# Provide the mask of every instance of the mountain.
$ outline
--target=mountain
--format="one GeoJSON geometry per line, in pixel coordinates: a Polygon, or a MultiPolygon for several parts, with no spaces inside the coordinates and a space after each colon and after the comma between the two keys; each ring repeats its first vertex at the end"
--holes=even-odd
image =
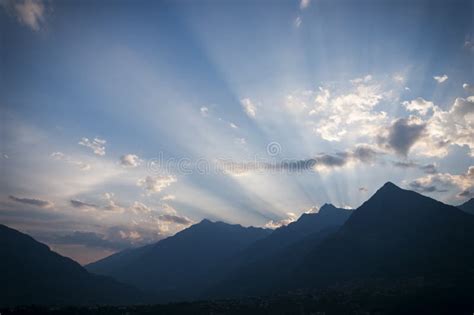
{"type": "Polygon", "coordinates": [[[461,205],[458,206],[458,208],[468,213],[473,214],[474,214],[474,198],[471,198],[471,199],[461,205]]]}
{"type": "Polygon", "coordinates": [[[225,267],[224,262],[256,241],[269,235],[270,230],[252,227],[246,228],[239,225],[232,225],[221,222],[212,222],[208,220],[204,220],[172,236],[160,241],[155,244],[133,250],[122,252],[86,266],[89,271],[111,276],[123,282],[131,284],[148,292],[152,292],[158,301],[168,301],[193,298],[199,296],[204,289],[209,286],[225,267]]]}
{"type": "Polygon", "coordinates": [[[337,233],[326,239],[305,258],[303,264],[294,270],[290,283],[292,288],[307,288],[324,286],[342,282],[361,281],[372,279],[410,279],[417,278],[445,283],[455,281],[468,283],[474,279],[474,217],[452,206],[447,205],[412,191],[404,190],[389,182],[382,187],[367,201],[356,210],[337,233]]]}
{"type": "Polygon", "coordinates": [[[352,210],[337,208],[330,204],[324,204],[317,213],[305,213],[296,221],[277,229],[267,237],[254,243],[237,255],[227,264],[229,268],[226,275],[214,286],[207,293],[212,297],[240,296],[272,293],[278,290],[283,283],[279,281],[290,275],[290,271],[298,266],[302,259],[324,239],[339,229],[351,215],[352,210]]]}
{"type": "Polygon", "coordinates": [[[242,259],[255,260],[263,257],[267,257],[276,252],[283,249],[292,244],[302,240],[311,234],[319,232],[326,229],[342,226],[352,213],[352,210],[337,208],[331,204],[324,204],[317,213],[305,213],[296,221],[276,229],[267,237],[254,243],[240,255],[242,259]]]}
{"type": "Polygon", "coordinates": [[[92,275],[77,263],[50,250],[49,247],[18,231],[0,224],[0,241],[1,263],[2,272],[0,274],[0,305],[5,306],[12,305],[47,304],[57,304],[61,305],[70,304],[80,305],[89,304],[106,304],[135,303],[140,302],[140,292],[128,285],[119,283],[107,277],[92,275]]]}

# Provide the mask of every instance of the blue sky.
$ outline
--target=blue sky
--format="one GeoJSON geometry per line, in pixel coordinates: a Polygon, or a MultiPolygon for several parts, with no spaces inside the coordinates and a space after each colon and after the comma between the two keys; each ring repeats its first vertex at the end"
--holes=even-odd
{"type": "Polygon", "coordinates": [[[277,227],[329,201],[337,206],[356,208],[388,180],[451,204],[460,204],[474,195],[474,5],[472,1],[87,1],[0,0],[1,51],[2,175],[0,202],[0,221],[26,232],[48,243],[53,248],[84,263],[130,246],[136,246],[161,239],[205,218],[247,225],[277,227]]]}

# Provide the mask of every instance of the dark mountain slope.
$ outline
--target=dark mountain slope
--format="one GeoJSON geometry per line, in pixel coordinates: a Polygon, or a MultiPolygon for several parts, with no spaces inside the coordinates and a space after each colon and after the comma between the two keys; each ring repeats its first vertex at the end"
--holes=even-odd
{"type": "Polygon", "coordinates": [[[254,243],[240,255],[240,263],[245,262],[241,260],[256,260],[263,257],[267,257],[285,248],[290,245],[302,240],[310,235],[326,229],[342,226],[352,213],[352,210],[337,208],[331,204],[324,204],[317,213],[305,213],[296,221],[277,229],[267,237],[254,243]]]}
{"type": "Polygon", "coordinates": [[[353,211],[345,209],[337,208],[330,204],[326,204],[316,213],[304,214],[296,221],[286,226],[280,227],[267,237],[254,243],[227,263],[229,269],[221,281],[208,291],[209,296],[217,297],[265,294],[278,291],[292,270],[299,265],[304,257],[329,235],[336,232],[350,216],[353,211]]]}
{"type": "Polygon", "coordinates": [[[117,282],[109,278],[90,274],[77,263],[52,251],[45,245],[22,233],[0,224],[0,249],[1,253],[0,294],[0,305],[51,304],[109,304],[136,303],[140,301],[140,292],[132,287],[117,282]]]}
{"type": "Polygon", "coordinates": [[[473,214],[474,214],[474,198],[471,198],[471,199],[467,201],[461,205],[458,206],[458,208],[468,213],[473,214]]]}
{"type": "Polygon", "coordinates": [[[474,217],[458,209],[412,191],[404,190],[388,182],[373,196],[354,212],[343,227],[331,237],[320,244],[312,253],[307,256],[303,264],[293,275],[292,287],[316,287],[338,282],[380,278],[385,279],[420,277],[424,279],[472,279],[474,270],[474,217]]]}
{"type": "Polygon", "coordinates": [[[191,299],[200,295],[204,289],[208,287],[223,271],[225,267],[224,262],[256,241],[267,236],[271,231],[254,227],[246,228],[239,225],[232,225],[221,222],[213,222],[204,220],[170,237],[149,246],[113,256],[87,266],[90,271],[109,275],[126,283],[132,284],[142,289],[155,294],[157,301],[166,301],[184,299],[191,299]],[[121,261],[124,257],[128,262],[121,261]]]}

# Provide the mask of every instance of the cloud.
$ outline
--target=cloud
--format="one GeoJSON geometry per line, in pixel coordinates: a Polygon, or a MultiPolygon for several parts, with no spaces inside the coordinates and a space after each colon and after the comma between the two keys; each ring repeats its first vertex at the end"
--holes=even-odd
{"type": "Polygon", "coordinates": [[[203,117],[207,117],[209,112],[209,109],[206,107],[201,107],[200,110],[200,112],[203,117]]]}
{"type": "Polygon", "coordinates": [[[461,191],[457,196],[461,198],[474,198],[474,190],[463,190],[465,191],[461,191]]]}
{"type": "Polygon", "coordinates": [[[416,168],[428,174],[433,174],[437,173],[437,169],[435,164],[429,164],[421,165],[415,162],[411,161],[396,161],[391,163],[396,167],[403,168],[416,168]]]}
{"type": "Polygon", "coordinates": [[[238,129],[238,126],[233,123],[229,123],[229,126],[234,129],[238,129]]]}
{"type": "Polygon", "coordinates": [[[147,194],[151,194],[160,192],[165,188],[169,186],[177,181],[176,177],[172,175],[165,175],[161,176],[157,176],[155,177],[149,176],[145,177],[147,178],[141,179],[137,182],[138,186],[140,186],[144,187],[147,192],[147,194]]]}
{"type": "Polygon", "coordinates": [[[440,76],[434,76],[433,79],[439,83],[442,83],[446,81],[447,79],[448,81],[448,76],[445,74],[444,74],[440,76]]]}
{"type": "Polygon", "coordinates": [[[309,110],[307,116],[310,120],[308,125],[313,126],[312,130],[323,139],[329,141],[340,141],[347,137],[365,137],[374,134],[379,127],[385,122],[387,113],[373,109],[383,99],[385,94],[382,92],[380,86],[372,82],[372,75],[367,76],[351,80],[352,88],[349,92],[334,95],[327,89],[320,87],[318,91],[309,91],[308,95],[294,96],[289,100],[293,103],[307,104],[309,110]]]}
{"type": "Polygon", "coordinates": [[[426,128],[426,124],[421,120],[415,117],[411,116],[408,118],[399,118],[392,122],[391,126],[387,129],[386,134],[378,137],[378,142],[381,146],[392,150],[400,155],[406,156],[411,148],[424,134],[426,128]]]}
{"type": "Polygon", "coordinates": [[[103,207],[104,210],[111,211],[118,213],[122,213],[126,210],[122,207],[116,204],[115,200],[114,199],[114,193],[112,193],[108,192],[103,194],[103,198],[106,200],[107,204],[107,205],[103,207]]]}
{"type": "Polygon", "coordinates": [[[287,217],[277,221],[271,220],[264,225],[264,228],[268,228],[273,229],[279,228],[279,227],[287,225],[297,220],[297,217],[295,213],[289,212],[285,214],[287,215],[287,217]]]}
{"type": "Polygon", "coordinates": [[[256,108],[252,101],[248,98],[243,98],[245,99],[241,99],[241,104],[243,108],[247,115],[251,118],[255,118],[256,116],[257,109],[256,108]]]}
{"type": "Polygon", "coordinates": [[[383,154],[370,146],[365,144],[360,144],[352,150],[348,150],[332,154],[324,153],[319,154],[311,158],[298,160],[290,159],[284,159],[278,162],[271,163],[263,161],[264,162],[245,162],[241,163],[229,161],[217,161],[223,171],[228,174],[239,176],[249,172],[260,171],[286,171],[291,172],[316,171],[326,171],[332,169],[346,166],[355,163],[372,163],[376,161],[378,155],[383,154]]]}
{"type": "Polygon", "coordinates": [[[474,93],[474,86],[472,84],[464,83],[463,85],[463,89],[469,93],[474,93]]]}
{"type": "Polygon", "coordinates": [[[30,198],[21,198],[11,195],[10,194],[9,198],[14,201],[17,202],[30,205],[35,206],[42,208],[50,208],[54,205],[52,202],[45,200],[30,198]]]}
{"type": "Polygon", "coordinates": [[[427,121],[427,136],[424,140],[417,144],[418,152],[423,155],[432,156],[443,156],[447,154],[449,145],[469,146],[471,156],[474,156],[474,95],[467,98],[457,98],[449,111],[445,111],[437,107],[435,107],[433,116],[427,121]]]}
{"type": "Polygon", "coordinates": [[[371,81],[372,81],[373,77],[370,74],[363,77],[361,77],[350,80],[351,83],[354,84],[367,83],[371,81]]]}
{"type": "Polygon", "coordinates": [[[61,152],[54,152],[50,155],[54,160],[63,161],[76,166],[80,169],[86,171],[91,169],[91,165],[82,161],[78,160],[75,159],[61,152]]]}
{"type": "Polygon", "coordinates": [[[303,10],[309,7],[309,6],[311,2],[311,0],[301,0],[300,3],[300,9],[303,10]]]}
{"type": "Polygon", "coordinates": [[[159,219],[165,222],[169,222],[178,224],[183,225],[190,225],[194,222],[184,216],[180,216],[171,214],[164,214],[159,216],[159,219]]]}
{"type": "Polygon", "coordinates": [[[120,157],[120,164],[125,167],[135,168],[135,167],[139,166],[141,161],[140,160],[138,156],[134,154],[127,154],[120,157]]]}
{"type": "Polygon", "coordinates": [[[409,185],[410,189],[422,193],[441,192],[446,192],[449,190],[440,188],[436,185],[432,184],[428,181],[414,180],[416,181],[412,181],[409,185]]]}
{"type": "Polygon", "coordinates": [[[0,4],[4,7],[6,11],[14,15],[20,23],[29,27],[34,31],[39,31],[45,22],[45,16],[46,10],[44,5],[42,1],[38,0],[0,0],[0,4]]]}
{"type": "Polygon", "coordinates": [[[174,195],[169,194],[164,196],[159,200],[163,201],[167,201],[174,200],[176,199],[176,196],[174,195]]]}
{"type": "Polygon", "coordinates": [[[432,109],[434,106],[433,102],[427,101],[420,97],[417,98],[409,102],[405,101],[402,103],[408,111],[415,111],[421,114],[422,115],[426,115],[430,109],[432,109]]]}
{"type": "Polygon", "coordinates": [[[130,227],[126,226],[112,226],[101,232],[83,231],[74,231],[73,233],[65,234],[57,234],[50,233],[42,237],[43,240],[52,244],[57,244],[80,245],[91,248],[106,249],[114,251],[118,251],[134,247],[141,246],[155,242],[163,238],[164,237],[158,229],[154,230],[143,229],[137,226],[130,227]]]}
{"type": "Polygon", "coordinates": [[[440,173],[428,175],[420,178],[416,179],[409,183],[409,187],[414,190],[420,192],[446,192],[455,189],[461,189],[460,195],[467,190],[471,191],[474,187],[474,166],[470,166],[465,174],[455,175],[448,173],[440,173]]]}
{"type": "Polygon", "coordinates": [[[98,205],[93,204],[80,201],[78,200],[72,199],[71,198],[70,203],[74,208],[98,208],[98,205]]]}
{"type": "Polygon", "coordinates": [[[474,52],[474,38],[471,38],[473,37],[469,35],[468,37],[467,35],[464,43],[464,47],[471,52],[474,52]]]}
{"type": "Polygon", "coordinates": [[[398,82],[399,83],[403,83],[405,82],[405,78],[404,76],[400,74],[397,74],[392,77],[394,81],[398,82]]]}
{"type": "Polygon", "coordinates": [[[79,142],[78,144],[89,148],[93,150],[94,154],[101,156],[104,156],[106,152],[105,153],[105,148],[106,140],[105,140],[98,138],[94,138],[93,140],[89,140],[88,138],[83,137],[79,142]]]}

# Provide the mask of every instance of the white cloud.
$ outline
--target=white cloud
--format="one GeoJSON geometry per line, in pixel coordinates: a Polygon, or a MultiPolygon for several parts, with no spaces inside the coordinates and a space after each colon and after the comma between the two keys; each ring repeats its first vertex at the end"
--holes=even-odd
{"type": "Polygon", "coordinates": [[[238,126],[233,123],[231,123],[229,124],[231,128],[236,129],[238,129],[238,126]]]}
{"type": "Polygon", "coordinates": [[[54,160],[63,161],[76,166],[81,170],[89,170],[91,169],[91,165],[82,161],[75,159],[70,156],[64,154],[64,153],[57,151],[59,152],[54,152],[50,155],[54,160]]]}
{"type": "Polygon", "coordinates": [[[141,162],[138,156],[134,154],[125,154],[127,155],[123,155],[120,159],[120,164],[125,167],[129,167],[134,168],[140,165],[140,161],[141,162]]]}
{"type": "Polygon", "coordinates": [[[427,121],[427,136],[417,144],[417,152],[422,155],[433,156],[445,156],[448,152],[449,145],[469,146],[471,156],[474,156],[474,95],[467,98],[457,98],[449,111],[445,111],[437,107],[434,108],[434,113],[431,118],[427,121]]]}
{"type": "Polygon", "coordinates": [[[448,76],[445,74],[444,74],[440,76],[435,76],[432,78],[438,82],[438,83],[442,83],[446,81],[447,79],[448,81],[448,76]]]}
{"type": "Polygon", "coordinates": [[[207,117],[209,112],[209,109],[206,107],[201,107],[200,110],[200,112],[203,117],[207,117]]]}
{"type": "Polygon", "coordinates": [[[257,111],[256,107],[253,103],[249,98],[243,98],[245,99],[241,99],[241,104],[244,109],[244,110],[249,117],[254,118],[256,117],[256,113],[257,111]]]}
{"type": "Polygon", "coordinates": [[[470,166],[465,174],[455,175],[448,173],[440,173],[427,175],[423,177],[414,180],[410,182],[408,186],[412,189],[422,193],[445,192],[450,191],[454,189],[458,189],[460,194],[467,191],[471,191],[474,187],[474,166],[470,166]]]}
{"type": "Polygon", "coordinates": [[[340,141],[346,136],[364,136],[373,134],[376,130],[386,119],[387,114],[382,111],[376,111],[374,108],[384,96],[377,84],[370,84],[372,77],[369,75],[365,77],[351,80],[354,85],[353,91],[337,95],[333,95],[328,89],[320,88],[314,97],[312,107],[308,114],[311,118],[314,132],[318,134],[324,139],[328,141],[340,141]]]}
{"type": "Polygon", "coordinates": [[[7,11],[12,13],[15,15],[19,22],[27,26],[35,31],[39,31],[44,23],[45,21],[45,7],[42,1],[38,0],[1,0],[0,3],[7,11]]]}
{"type": "Polygon", "coordinates": [[[399,83],[404,83],[405,81],[405,77],[400,74],[397,74],[393,76],[393,80],[399,83]]]}
{"type": "Polygon", "coordinates": [[[289,212],[285,214],[287,215],[287,217],[278,221],[271,220],[264,225],[265,228],[275,229],[285,225],[287,225],[297,220],[297,216],[295,213],[289,212]]]}
{"type": "Polygon", "coordinates": [[[176,196],[171,194],[169,194],[164,196],[159,200],[163,201],[167,201],[174,200],[176,199],[176,196]]]}
{"type": "Polygon", "coordinates": [[[422,115],[426,115],[430,109],[434,108],[434,104],[431,102],[423,99],[422,97],[419,97],[409,102],[405,101],[402,103],[408,111],[415,111],[421,114],[422,115]]]}
{"type": "Polygon", "coordinates": [[[124,208],[116,204],[115,200],[113,199],[114,195],[114,193],[110,193],[108,192],[103,194],[103,198],[106,200],[107,204],[104,208],[105,210],[112,211],[118,213],[122,213],[126,210],[124,208]]]}
{"type": "Polygon", "coordinates": [[[368,74],[370,75],[367,75],[363,77],[357,78],[350,80],[351,83],[354,84],[367,83],[371,81],[372,79],[372,75],[368,74]]]}
{"type": "Polygon", "coordinates": [[[300,9],[303,10],[309,7],[311,0],[301,0],[300,3],[300,9]]]}
{"type": "Polygon", "coordinates": [[[89,148],[93,150],[94,154],[101,156],[104,156],[106,152],[105,153],[105,148],[106,140],[101,139],[96,137],[92,140],[89,139],[85,137],[83,137],[79,142],[78,144],[89,148]]]}
{"type": "Polygon", "coordinates": [[[142,179],[141,179],[137,182],[138,186],[144,187],[147,192],[148,195],[155,193],[161,192],[163,189],[169,186],[177,181],[176,177],[172,175],[161,175],[163,176],[158,176],[154,177],[150,176],[146,176],[146,178],[142,179]]]}
{"type": "Polygon", "coordinates": [[[463,89],[469,93],[474,93],[474,85],[468,84],[469,83],[464,83],[463,85],[463,89]]]}

